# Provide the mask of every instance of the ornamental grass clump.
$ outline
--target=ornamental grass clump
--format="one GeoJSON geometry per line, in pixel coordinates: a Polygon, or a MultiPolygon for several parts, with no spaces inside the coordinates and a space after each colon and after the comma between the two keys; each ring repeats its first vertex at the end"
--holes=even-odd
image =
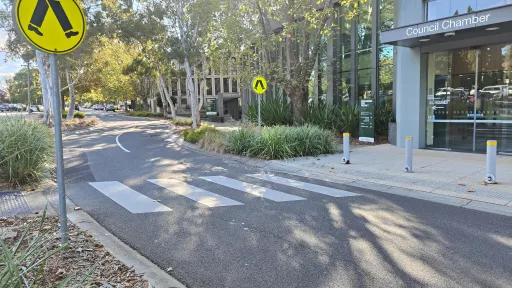
{"type": "Polygon", "coordinates": [[[2,117],[0,120],[0,179],[8,182],[14,185],[21,185],[33,181],[37,181],[43,177],[43,173],[49,166],[52,162],[54,151],[54,143],[53,136],[50,129],[46,126],[38,122],[27,120],[22,117],[2,117]]]}

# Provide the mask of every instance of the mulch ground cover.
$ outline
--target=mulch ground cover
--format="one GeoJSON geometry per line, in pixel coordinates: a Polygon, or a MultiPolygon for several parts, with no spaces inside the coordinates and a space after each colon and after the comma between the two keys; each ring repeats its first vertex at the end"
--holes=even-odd
{"type": "MultiPolygon", "coordinates": [[[[143,288],[150,287],[149,283],[143,279],[141,274],[135,273],[134,269],[123,264],[112,255],[86,231],[80,229],[72,223],[68,223],[70,240],[69,246],[48,258],[40,276],[33,272],[29,273],[27,280],[31,281],[36,280],[37,287],[56,287],[70,275],[74,275],[71,283],[65,287],[70,287],[85,280],[79,287],[126,287],[143,288]]],[[[42,216],[29,216],[18,218],[0,218],[0,236],[11,250],[21,238],[24,233],[28,231],[26,238],[22,241],[20,251],[27,250],[31,240],[40,235],[45,239],[41,249],[45,252],[53,251],[58,248],[60,244],[59,221],[58,217],[47,217],[41,226],[40,224],[42,216]]],[[[0,273],[4,269],[2,253],[0,248],[0,273]]]]}

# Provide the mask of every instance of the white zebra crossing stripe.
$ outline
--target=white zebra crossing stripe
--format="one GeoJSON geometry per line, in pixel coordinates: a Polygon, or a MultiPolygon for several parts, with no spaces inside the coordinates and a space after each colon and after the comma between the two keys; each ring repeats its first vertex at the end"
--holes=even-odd
{"type": "Polygon", "coordinates": [[[173,192],[186,197],[209,207],[229,206],[238,205],[244,205],[244,204],[222,196],[216,194],[180,181],[172,179],[151,179],[146,181],[148,181],[173,192]]]}
{"type": "Polygon", "coordinates": [[[207,177],[199,177],[202,179],[221,185],[241,191],[271,200],[279,202],[291,201],[300,200],[305,200],[304,198],[293,195],[287,194],[282,192],[267,188],[247,183],[232,179],[222,176],[211,176],[207,177]]]}
{"type": "Polygon", "coordinates": [[[279,184],[290,186],[301,189],[311,191],[317,193],[326,195],[334,197],[341,197],[358,196],[361,194],[358,194],[346,191],[328,187],[318,185],[294,180],[266,174],[252,174],[248,176],[279,184]]]}
{"type": "Polygon", "coordinates": [[[130,188],[119,182],[115,181],[111,181],[107,182],[90,182],[89,184],[100,192],[114,201],[132,213],[142,213],[161,212],[172,211],[171,209],[136,191],[130,188]]]}

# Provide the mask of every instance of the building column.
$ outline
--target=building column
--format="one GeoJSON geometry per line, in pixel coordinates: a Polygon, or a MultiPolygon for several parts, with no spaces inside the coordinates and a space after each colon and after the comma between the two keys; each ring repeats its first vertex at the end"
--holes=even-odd
{"type": "MultiPolygon", "coordinates": [[[[415,48],[401,47],[396,47],[396,53],[394,58],[396,78],[395,77],[396,88],[395,93],[397,129],[397,146],[402,148],[405,147],[405,137],[412,136],[414,140],[413,147],[417,149],[426,147],[426,86],[426,79],[427,55],[422,55],[419,47],[415,48]]],[[[396,21],[395,26],[399,27],[416,23],[423,21],[425,16],[424,1],[399,0],[395,0],[395,9],[396,21]]]]}

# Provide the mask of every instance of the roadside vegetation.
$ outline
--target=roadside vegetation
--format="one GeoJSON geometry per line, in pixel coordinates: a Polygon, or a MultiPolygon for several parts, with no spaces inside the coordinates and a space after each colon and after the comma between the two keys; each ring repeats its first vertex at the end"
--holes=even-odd
{"type": "Polygon", "coordinates": [[[228,132],[220,131],[211,126],[203,126],[198,129],[188,128],[184,133],[184,140],[190,143],[197,144],[200,148],[210,152],[221,153],[227,152],[238,155],[264,159],[284,159],[293,157],[308,156],[316,156],[322,154],[328,154],[335,153],[337,149],[337,140],[335,135],[332,131],[312,125],[307,124],[302,126],[279,126],[265,127],[260,131],[257,127],[251,126],[242,127],[237,130],[228,132]]]}
{"type": "MultiPolygon", "coordinates": [[[[78,117],[74,117],[74,119],[67,120],[63,120],[62,123],[62,129],[67,132],[80,130],[93,127],[98,125],[100,122],[99,118],[93,117],[82,118],[78,117]]],[[[80,113],[82,112],[77,112],[80,113]]]]}
{"type": "MultiPolygon", "coordinates": [[[[301,110],[300,116],[295,119],[293,117],[291,105],[284,100],[270,98],[261,101],[261,117],[262,125],[266,126],[285,125],[292,125],[294,122],[299,125],[314,125],[332,131],[338,135],[345,133],[350,133],[353,138],[357,138],[359,130],[359,107],[346,104],[333,106],[321,103],[315,104],[310,104],[301,110]]],[[[384,105],[380,105],[375,112],[375,130],[376,136],[387,137],[388,129],[388,124],[395,121],[393,112],[384,105]]],[[[247,119],[254,124],[258,124],[258,104],[251,104],[248,108],[247,119]]]]}
{"type": "Polygon", "coordinates": [[[41,179],[45,170],[51,167],[53,156],[54,139],[50,129],[46,126],[38,122],[24,119],[23,117],[0,117],[0,179],[9,183],[14,186],[24,184],[41,179]]]}
{"type": "Polygon", "coordinates": [[[128,114],[128,116],[137,117],[163,117],[163,114],[158,113],[154,113],[146,111],[130,111],[128,114]]]}
{"type": "Polygon", "coordinates": [[[193,123],[192,119],[188,118],[176,118],[178,119],[173,119],[172,118],[171,123],[177,126],[180,126],[191,127],[193,123]]]}

